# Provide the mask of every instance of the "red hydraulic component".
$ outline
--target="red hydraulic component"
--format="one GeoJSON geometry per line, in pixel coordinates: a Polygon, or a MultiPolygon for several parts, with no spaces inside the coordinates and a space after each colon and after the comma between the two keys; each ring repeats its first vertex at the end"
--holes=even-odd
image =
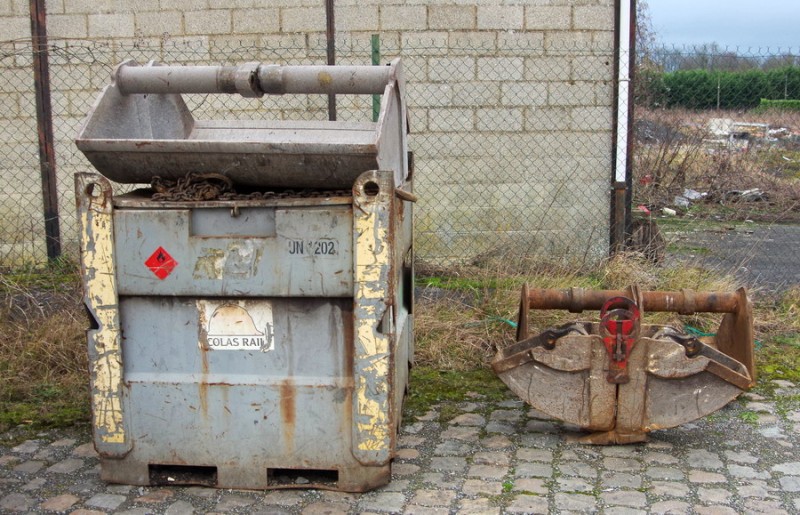
{"type": "Polygon", "coordinates": [[[628,359],[638,337],[641,317],[639,308],[634,301],[626,297],[619,296],[611,298],[605,302],[601,309],[601,333],[609,358],[609,367],[607,379],[610,383],[619,384],[629,383],[630,379],[627,370],[628,359]]]}

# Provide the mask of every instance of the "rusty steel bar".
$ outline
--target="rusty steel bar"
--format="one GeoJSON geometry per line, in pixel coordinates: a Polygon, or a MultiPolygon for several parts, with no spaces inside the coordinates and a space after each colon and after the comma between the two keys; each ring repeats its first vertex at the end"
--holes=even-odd
{"type": "Polygon", "coordinates": [[[61,242],[59,221],[57,181],[50,87],[48,41],[47,34],[45,0],[29,0],[30,15],[33,50],[33,65],[40,162],[44,223],[48,259],[53,260],[61,255],[61,242]]]}
{"type": "Polygon", "coordinates": [[[300,94],[374,94],[383,93],[386,86],[393,78],[394,67],[354,66],[328,66],[322,65],[306,66],[268,65],[256,63],[247,63],[237,66],[162,66],[158,65],[138,66],[130,61],[119,65],[114,73],[114,80],[121,94],[127,94],[237,93],[247,97],[254,97],[266,94],[280,95],[285,93],[300,94]]]}
{"type": "MultiPolygon", "coordinates": [[[[735,292],[696,292],[692,290],[680,291],[641,291],[643,310],[654,312],[677,312],[683,314],[692,314],[696,312],[737,313],[739,309],[739,295],[735,292]]],[[[608,299],[619,296],[627,297],[631,294],[626,290],[589,290],[581,288],[571,288],[569,289],[530,289],[527,293],[527,305],[529,309],[564,309],[574,313],[578,313],[584,310],[599,310],[608,299]]]]}

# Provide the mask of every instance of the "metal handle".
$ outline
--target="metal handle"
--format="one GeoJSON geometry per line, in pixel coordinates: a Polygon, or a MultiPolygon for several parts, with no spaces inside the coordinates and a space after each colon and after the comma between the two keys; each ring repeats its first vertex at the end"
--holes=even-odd
{"type": "MultiPolygon", "coordinates": [[[[677,312],[683,314],[692,314],[696,312],[733,313],[738,312],[739,296],[736,292],[695,292],[690,289],[680,291],[641,291],[643,310],[653,312],[677,312]]],[[[527,293],[527,309],[565,309],[576,314],[585,310],[599,310],[607,300],[613,297],[624,297],[629,293],[624,290],[586,290],[582,288],[572,288],[568,289],[530,289],[527,293]]]]}
{"type": "Polygon", "coordinates": [[[265,94],[281,95],[287,93],[302,94],[382,94],[387,84],[394,80],[396,65],[388,66],[327,66],[317,65],[299,66],[264,64],[252,62],[236,66],[163,66],[152,63],[141,67],[131,60],[119,65],[112,76],[121,94],[144,94],[217,93],[240,94],[246,97],[259,97],[265,94]]]}

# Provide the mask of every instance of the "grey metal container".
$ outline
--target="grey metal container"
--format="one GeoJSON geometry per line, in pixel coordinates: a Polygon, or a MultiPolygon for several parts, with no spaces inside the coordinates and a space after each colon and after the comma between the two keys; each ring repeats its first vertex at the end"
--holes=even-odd
{"type": "MultiPolygon", "coordinates": [[[[350,171],[352,194],[234,201],[158,202],[139,191],[114,197],[110,182],[97,174],[76,174],[76,193],[81,230],[82,268],[86,304],[93,322],[88,334],[91,374],[94,443],[101,457],[101,477],[106,481],[139,485],[164,484],[203,484],[224,488],[326,488],[358,492],[388,483],[413,345],[412,205],[398,188],[412,189],[403,157],[399,169],[350,171]]],[[[129,177],[129,166],[94,149],[94,161],[106,163],[103,174],[120,177],[112,168],[116,161],[123,177],[129,177]]],[[[160,157],[187,166],[175,144],[160,157]]],[[[401,138],[386,145],[405,149],[405,131],[384,133],[384,137],[401,138]]],[[[280,155],[282,148],[264,145],[257,151],[264,155],[280,155]]],[[[304,186],[304,170],[298,168],[291,185],[304,186]]],[[[326,131],[320,131],[319,140],[336,140],[326,131]]],[[[254,183],[274,183],[270,174],[254,183]]],[[[334,133],[339,124],[331,123],[327,128],[334,133]]],[[[111,155],[119,148],[112,142],[111,155]]]]}

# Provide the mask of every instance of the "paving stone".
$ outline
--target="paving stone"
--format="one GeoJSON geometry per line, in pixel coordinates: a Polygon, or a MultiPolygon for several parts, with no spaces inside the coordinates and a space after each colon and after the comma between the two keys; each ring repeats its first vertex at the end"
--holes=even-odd
{"type": "Polygon", "coordinates": [[[40,448],[41,442],[34,440],[28,440],[12,448],[11,450],[13,453],[24,454],[31,454],[36,452],[40,448]]]}
{"type": "Polygon", "coordinates": [[[505,511],[505,513],[518,514],[547,514],[549,510],[547,497],[522,494],[515,497],[505,511]]]}
{"type": "Polygon", "coordinates": [[[441,507],[429,507],[409,504],[403,512],[404,515],[449,515],[449,508],[441,507]]]}
{"type": "Polygon", "coordinates": [[[48,472],[63,474],[70,474],[82,468],[86,463],[81,459],[74,458],[70,458],[57,463],[53,465],[48,468],[48,472]]]}
{"type": "Polygon", "coordinates": [[[436,471],[461,472],[466,468],[466,459],[462,457],[435,457],[431,459],[430,469],[436,471]]]}
{"type": "Polygon", "coordinates": [[[192,504],[184,500],[179,500],[172,504],[165,510],[164,515],[192,515],[196,512],[192,504]]]}
{"type": "Polygon", "coordinates": [[[511,462],[509,453],[499,452],[478,452],[473,455],[473,464],[498,465],[503,465],[508,466],[511,462]]]}
{"type": "Polygon", "coordinates": [[[28,460],[17,465],[12,469],[16,472],[24,473],[29,474],[34,474],[40,470],[44,467],[45,463],[44,461],[34,460],[28,460]]]}
{"type": "Polygon", "coordinates": [[[759,472],[752,468],[753,467],[736,465],[730,464],[732,465],[728,465],[728,471],[730,475],[737,478],[748,479],[769,479],[771,475],[767,472],[759,472]]]}
{"type": "Polygon", "coordinates": [[[126,495],[130,493],[134,486],[131,485],[113,484],[106,487],[106,493],[111,493],[115,494],[126,495]]]}
{"type": "Polygon", "coordinates": [[[680,480],[684,479],[684,473],[679,469],[672,467],[649,467],[646,472],[646,475],[651,478],[655,479],[676,480],[680,480]]]}
{"type": "Polygon", "coordinates": [[[418,447],[424,444],[427,440],[424,436],[406,435],[401,435],[398,439],[398,444],[403,447],[418,447]]]}
{"type": "Polygon", "coordinates": [[[421,468],[417,465],[409,463],[394,463],[392,466],[392,476],[406,476],[416,474],[421,468]]]}
{"type": "Polygon", "coordinates": [[[637,449],[631,446],[608,446],[600,448],[600,454],[607,457],[626,458],[638,458],[640,455],[637,449]]]}
{"type": "Polygon", "coordinates": [[[12,493],[0,498],[0,511],[5,510],[13,512],[24,512],[29,510],[34,506],[35,501],[31,496],[21,493],[12,493]]]}
{"type": "Polygon", "coordinates": [[[511,425],[506,423],[495,421],[490,421],[485,427],[485,431],[490,434],[496,434],[511,435],[516,432],[515,428],[511,425]]]}
{"type": "Polygon", "coordinates": [[[481,479],[466,479],[462,486],[462,491],[466,496],[489,495],[500,495],[503,490],[503,483],[499,481],[488,481],[481,479]]]}
{"type": "Polygon", "coordinates": [[[548,421],[536,420],[531,420],[525,425],[525,430],[530,432],[545,433],[556,433],[560,431],[559,426],[554,423],[548,421]]]}
{"type": "Polygon", "coordinates": [[[551,462],[553,458],[553,452],[546,449],[541,449],[521,448],[516,451],[516,456],[518,460],[526,461],[551,462]]]}
{"type": "Polygon", "coordinates": [[[76,442],[76,440],[72,438],[61,438],[50,443],[50,447],[60,448],[73,446],[76,442]]]}
{"type": "Polygon", "coordinates": [[[734,509],[728,506],[718,505],[712,505],[710,506],[695,506],[694,511],[699,515],[738,515],[738,512],[734,509]]]}
{"type": "Polygon", "coordinates": [[[613,506],[603,510],[604,515],[647,515],[647,512],[643,510],[638,510],[633,508],[620,506],[613,506]]]}
{"type": "Polygon", "coordinates": [[[434,455],[441,456],[463,456],[468,455],[472,447],[468,444],[463,443],[455,440],[449,440],[436,446],[434,450],[434,455]]]}
{"type": "Polygon", "coordinates": [[[511,447],[513,445],[511,441],[508,437],[501,435],[495,435],[490,437],[482,439],[480,443],[484,448],[497,450],[511,447]]]}
{"type": "Polygon", "coordinates": [[[754,456],[748,452],[744,451],[735,451],[727,450],[724,454],[729,461],[733,461],[739,463],[750,464],[754,464],[758,462],[758,458],[754,456]]]}
{"type": "Polygon", "coordinates": [[[480,429],[473,427],[450,427],[442,433],[441,436],[442,440],[448,440],[453,439],[465,442],[475,442],[478,440],[480,429]]]}
{"type": "Polygon", "coordinates": [[[535,447],[543,449],[554,449],[560,444],[563,438],[561,436],[553,434],[529,433],[520,434],[519,441],[520,447],[535,447]]]}
{"type": "Polygon", "coordinates": [[[606,505],[614,506],[641,507],[647,504],[646,494],[633,490],[618,490],[620,491],[602,492],[600,498],[606,505]]]}
{"type": "Polygon", "coordinates": [[[215,497],[220,490],[213,488],[197,486],[193,486],[185,489],[186,493],[193,496],[207,499],[215,497]]]}
{"type": "Polygon", "coordinates": [[[117,494],[98,493],[83,503],[87,506],[107,510],[114,510],[126,501],[126,496],[117,494]]]}
{"type": "Polygon", "coordinates": [[[106,512],[97,510],[83,509],[79,509],[74,511],[73,511],[69,514],[72,515],[106,515],[106,512]]]}
{"type": "Polygon", "coordinates": [[[494,410],[490,415],[490,420],[497,421],[502,421],[509,422],[513,423],[519,421],[522,417],[522,412],[518,410],[494,410]]]}
{"type": "Polygon", "coordinates": [[[564,510],[575,511],[583,513],[594,513],[597,509],[597,503],[595,498],[588,495],[573,493],[557,493],[555,496],[555,505],[558,510],[564,510]]]}
{"type": "Polygon", "coordinates": [[[655,502],[650,508],[650,513],[656,515],[684,515],[691,512],[691,507],[688,503],[681,501],[675,501],[672,500],[668,501],[655,502]]]}
{"type": "Polygon", "coordinates": [[[301,513],[304,515],[347,515],[351,508],[346,504],[339,504],[327,502],[317,502],[309,505],[304,508],[301,513]]]}
{"type": "Polygon", "coordinates": [[[698,488],[697,494],[700,501],[709,504],[720,503],[728,503],[732,495],[732,493],[727,490],[720,488],[698,488]]]}
{"type": "Polygon", "coordinates": [[[519,492],[536,494],[546,496],[549,491],[548,487],[544,479],[536,478],[518,478],[513,481],[512,491],[519,492]]]}
{"type": "Polygon", "coordinates": [[[384,513],[402,513],[405,503],[405,496],[401,493],[386,493],[382,492],[376,494],[363,497],[359,503],[359,511],[372,511],[384,513]]]}
{"type": "Polygon", "coordinates": [[[702,471],[698,470],[693,470],[689,472],[689,481],[692,483],[727,483],[727,478],[723,475],[718,473],[702,471]]]}
{"type": "Polygon", "coordinates": [[[416,449],[406,448],[396,450],[395,458],[402,460],[413,460],[419,458],[420,454],[419,450],[416,449]]]}
{"type": "Polygon", "coordinates": [[[765,498],[771,497],[767,484],[765,481],[754,480],[737,486],[737,493],[742,497],[746,498],[750,497],[765,498]]]}
{"type": "Polygon", "coordinates": [[[565,492],[582,492],[580,493],[592,492],[594,487],[588,482],[582,479],[565,477],[560,477],[557,481],[560,491],[565,492]]]}
{"type": "Polygon", "coordinates": [[[395,479],[393,478],[389,483],[380,489],[380,491],[387,492],[401,492],[407,489],[411,481],[405,479],[401,480],[395,479]]]}
{"type": "Polygon", "coordinates": [[[675,464],[680,461],[673,455],[661,452],[647,452],[643,457],[643,462],[650,464],[651,463],[655,463],[664,465],[675,464]]]}
{"type": "Polygon", "coordinates": [[[20,462],[22,460],[18,456],[8,455],[0,456],[0,467],[4,467],[8,466],[13,465],[20,462]]]}
{"type": "Polygon", "coordinates": [[[92,443],[90,442],[79,445],[72,450],[72,455],[84,458],[88,458],[97,457],[97,453],[92,443]]]}
{"type": "Polygon", "coordinates": [[[776,439],[780,439],[785,437],[785,436],[781,428],[777,426],[772,426],[768,427],[763,427],[758,429],[758,433],[763,436],[767,438],[776,439]]]}
{"type": "Polygon", "coordinates": [[[517,399],[508,399],[497,403],[497,407],[504,408],[513,409],[522,413],[526,405],[524,401],[517,399]]]}
{"type": "Polygon", "coordinates": [[[431,410],[426,413],[426,414],[419,416],[416,417],[416,420],[425,422],[438,420],[437,419],[439,418],[439,414],[436,410],[431,410]]]}
{"type": "Polygon", "coordinates": [[[651,484],[651,490],[652,494],[661,497],[686,497],[689,493],[689,488],[684,484],[672,481],[653,481],[651,484]]]}
{"type": "Polygon", "coordinates": [[[718,470],[723,468],[724,464],[718,455],[702,448],[701,450],[690,450],[688,453],[687,459],[689,466],[696,469],[711,470],[718,470]]]}
{"type": "Polygon", "coordinates": [[[773,407],[769,404],[764,402],[751,401],[746,403],[746,409],[756,412],[761,413],[770,413],[773,407]]]}
{"type": "Polygon", "coordinates": [[[22,490],[27,491],[32,491],[37,490],[43,487],[47,483],[47,479],[43,477],[38,477],[33,479],[21,487],[22,490]]]}
{"type": "Polygon", "coordinates": [[[605,474],[601,475],[602,483],[603,488],[631,488],[636,489],[642,487],[642,476],[637,474],[623,473],[614,473],[610,474],[605,474]]]}
{"type": "Polygon", "coordinates": [[[295,506],[303,502],[302,494],[297,491],[283,490],[269,492],[263,499],[262,502],[266,504],[285,506],[295,506]]]}
{"type": "Polygon", "coordinates": [[[456,492],[445,490],[432,490],[424,489],[422,490],[418,490],[410,502],[416,505],[430,507],[447,507],[456,499],[456,492]]]}
{"type": "Polygon", "coordinates": [[[614,472],[639,472],[643,466],[640,460],[629,458],[624,458],[608,457],[603,459],[603,465],[606,470],[614,472]]]}
{"type": "Polygon", "coordinates": [[[459,503],[457,513],[460,515],[500,515],[500,508],[494,507],[491,506],[488,499],[462,499],[459,503]]]}
{"type": "Polygon", "coordinates": [[[514,474],[517,477],[533,477],[550,478],[553,474],[553,469],[551,465],[543,463],[520,463],[515,467],[514,474]]]}
{"type": "Polygon", "coordinates": [[[435,473],[432,472],[428,473],[422,473],[422,480],[423,482],[434,486],[440,489],[451,489],[456,490],[460,488],[464,480],[461,473],[454,473],[450,472],[440,473],[435,473]]]}
{"type": "Polygon", "coordinates": [[[58,512],[65,511],[81,500],[79,497],[69,494],[63,494],[48,499],[39,505],[42,510],[51,511],[56,511],[58,512]]]}
{"type": "Polygon", "coordinates": [[[164,489],[151,490],[146,492],[133,500],[138,503],[152,504],[165,502],[171,499],[174,494],[174,490],[163,488],[164,489]]]}
{"type": "Polygon", "coordinates": [[[224,495],[217,504],[215,508],[217,511],[224,512],[250,506],[256,501],[253,498],[240,495],[224,495]]]}
{"type": "Polygon", "coordinates": [[[759,513],[773,515],[779,515],[788,514],[788,512],[783,508],[780,500],[746,499],[744,505],[747,512],[754,513],[759,513]]]}
{"type": "Polygon", "coordinates": [[[465,402],[458,405],[458,408],[466,412],[473,412],[485,406],[483,403],[465,402]]]}
{"type": "Polygon", "coordinates": [[[790,462],[775,465],[770,469],[774,472],[777,472],[788,475],[793,475],[800,476],[800,462],[790,462]]]}
{"type": "Polygon", "coordinates": [[[800,477],[794,476],[784,476],[779,479],[779,482],[783,491],[788,492],[800,492],[800,477]]]}
{"type": "Polygon", "coordinates": [[[562,474],[566,476],[574,476],[586,478],[596,478],[598,473],[597,468],[587,463],[571,462],[559,464],[559,469],[562,474]]]}
{"type": "Polygon", "coordinates": [[[478,414],[472,413],[466,413],[456,417],[449,422],[451,425],[468,426],[482,426],[486,424],[486,419],[482,416],[478,414]]]}
{"type": "Polygon", "coordinates": [[[33,455],[33,459],[38,460],[49,461],[53,461],[53,449],[43,449],[33,455]]]}
{"type": "Polygon", "coordinates": [[[508,467],[492,465],[474,465],[469,468],[467,475],[469,477],[475,477],[487,480],[498,480],[503,478],[509,471],[508,467]]]}
{"type": "Polygon", "coordinates": [[[115,511],[114,514],[117,515],[153,515],[153,511],[149,509],[140,507],[135,507],[137,508],[133,508],[120,511],[115,511]]]}

